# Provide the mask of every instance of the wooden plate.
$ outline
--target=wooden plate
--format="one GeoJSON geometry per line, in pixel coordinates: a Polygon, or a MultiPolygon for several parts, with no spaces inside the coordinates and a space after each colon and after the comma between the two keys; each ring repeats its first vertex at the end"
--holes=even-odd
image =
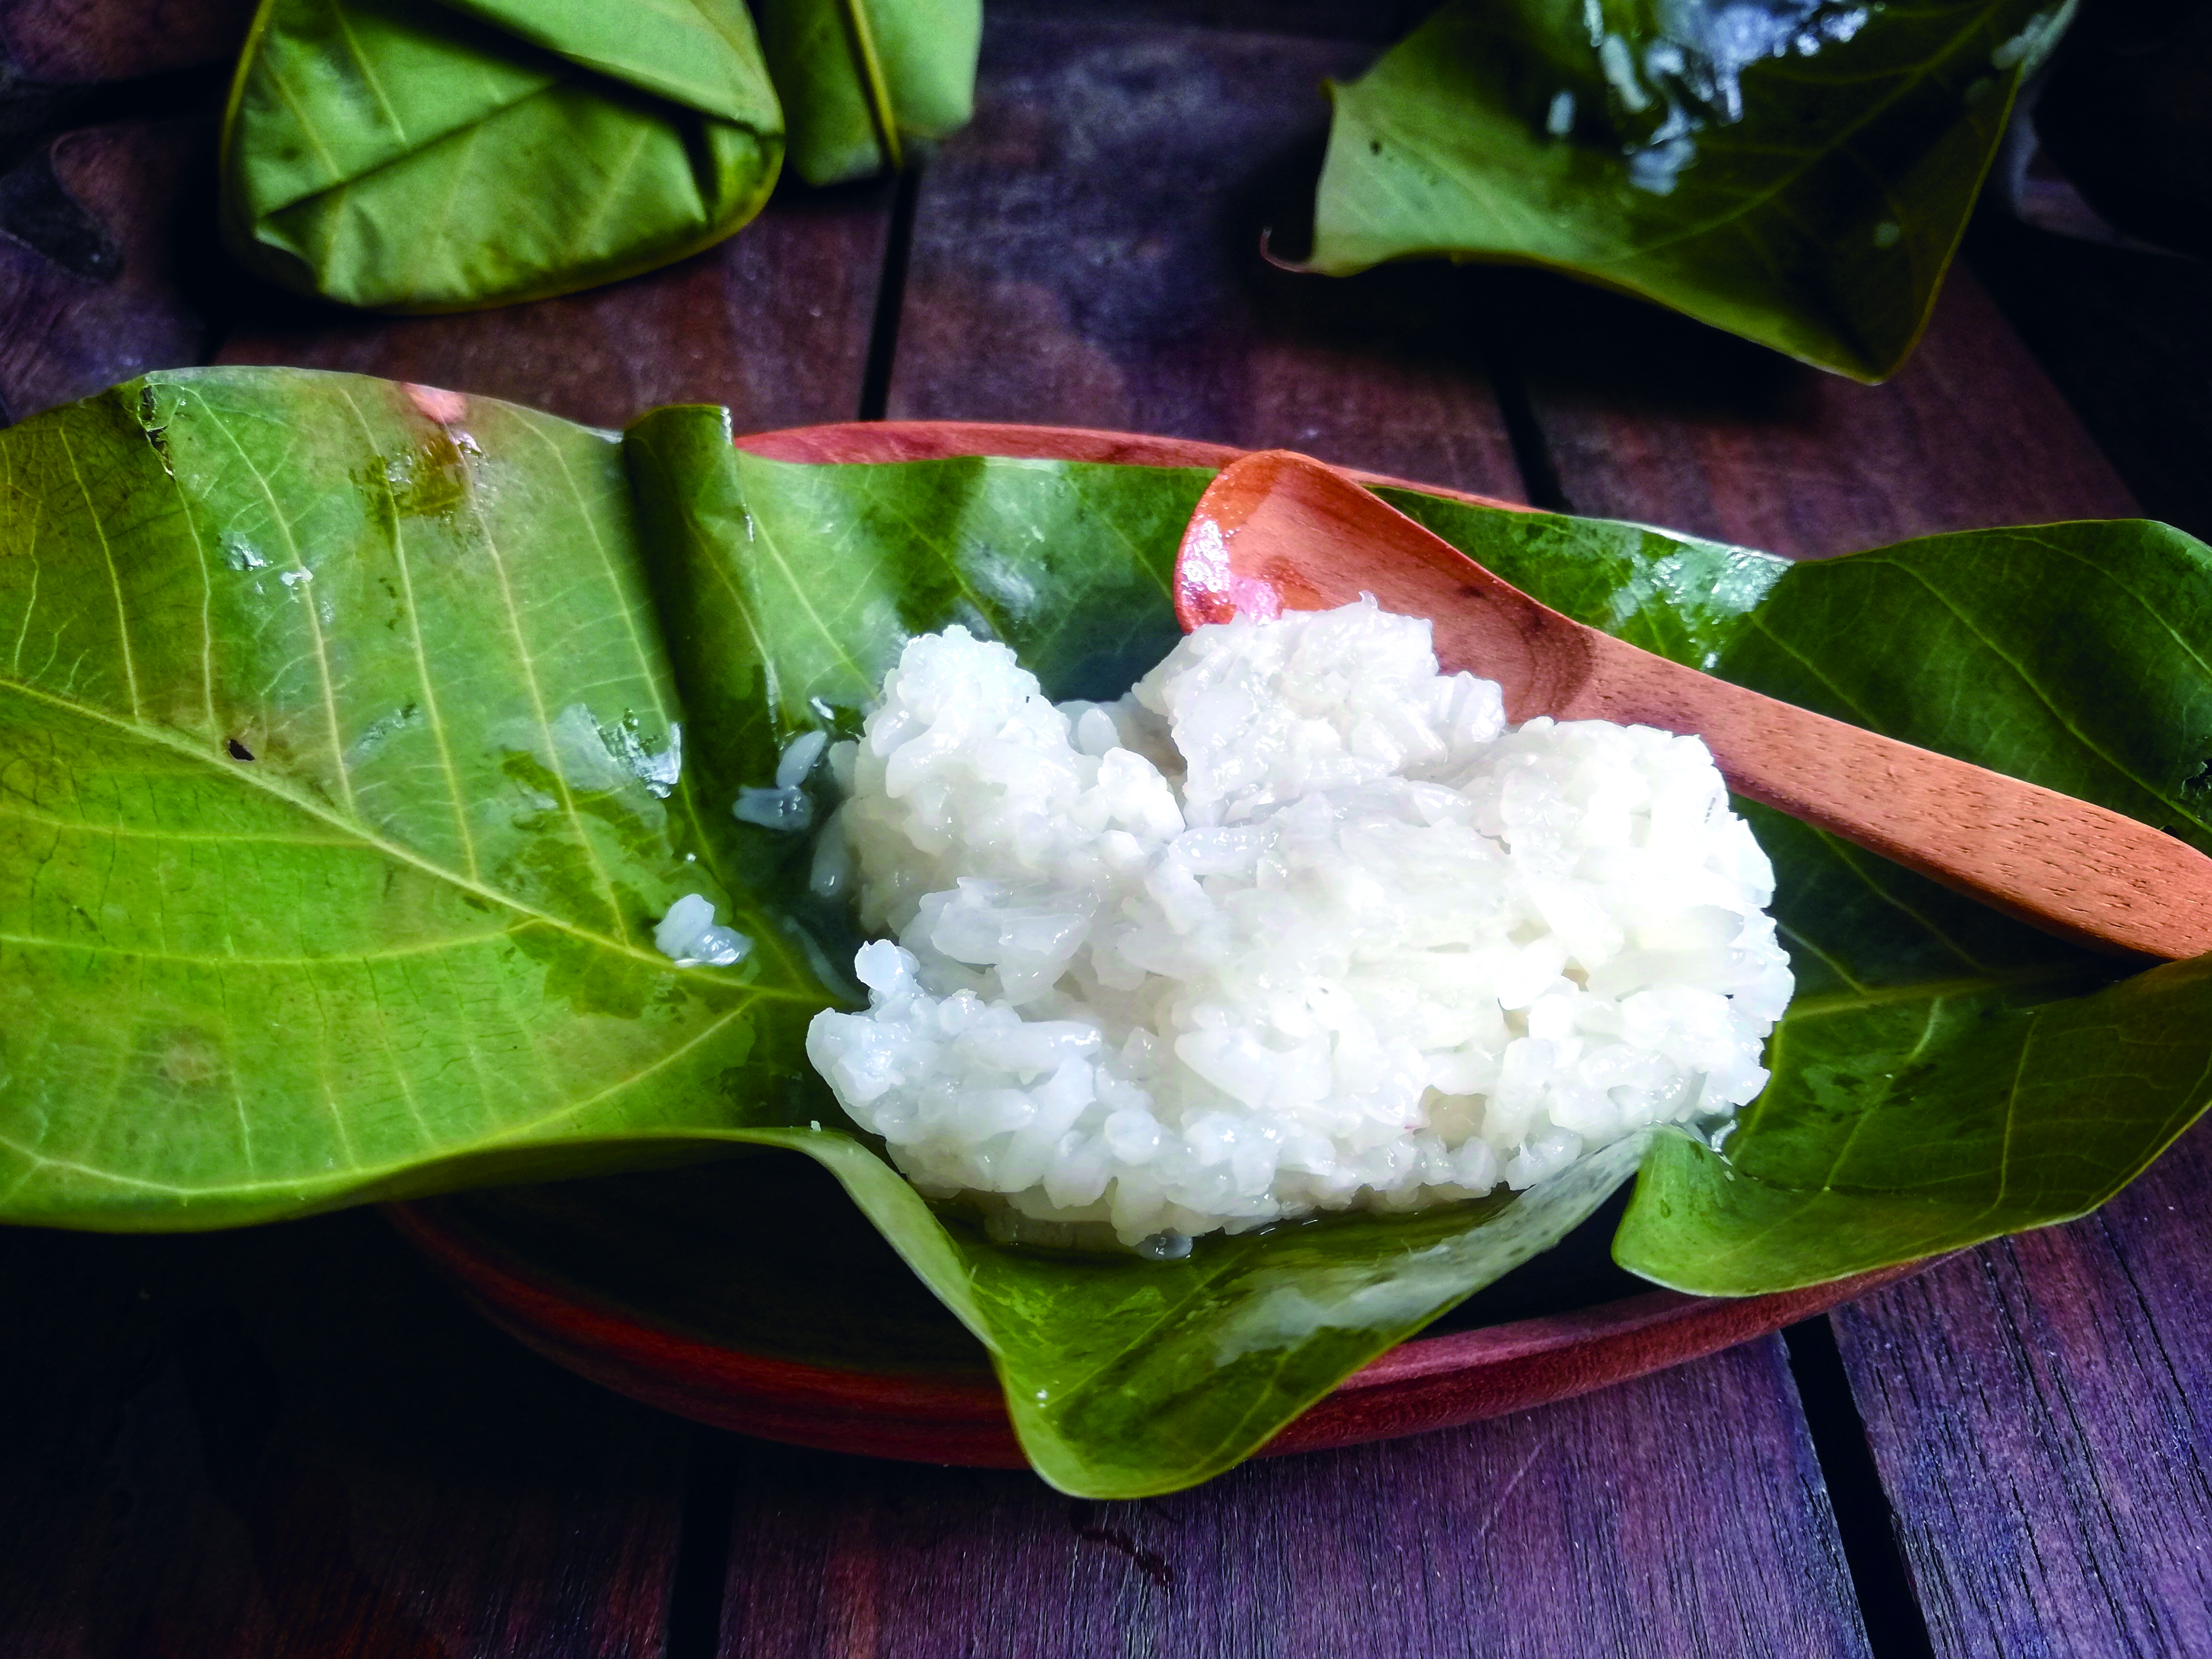
{"type": "MultiPolygon", "coordinates": [[[[769,1152],[690,1169],[500,1190],[388,1206],[391,1221],[496,1324],[549,1358],[620,1393],[699,1421],[790,1443],[921,1462],[1011,1468],[1024,1463],[983,1349],[922,1286],[823,1171],[797,1153],[769,1152]]],[[[1687,1360],[1770,1332],[1914,1270],[1905,1267],[1799,1292],[1746,1299],[1698,1298],[1652,1289],[1613,1267],[1607,1249],[1620,1206],[1616,1200],[1565,1242],[1347,1380],[1271,1443],[1269,1454],[1334,1447],[1443,1428],[1558,1400],[1687,1360]]]]}
{"type": "MultiPolygon", "coordinates": [[[[1012,1468],[1024,1464],[983,1349],[927,1292],[819,1168],[796,1154],[765,1153],[697,1168],[515,1188],[387,1206],[389,1219],[495,1322],[547,1358],[623,1394],[702,1422],[793,1444],[921,1462],[1012,1468]]],[[[1772,1331],[1917,1270],[1907,1266],[1800,1291],[1750,1298],[1698,1298],[1650,1288],[1613,1267],[1607,1248],[1620,1208],[1617,1199],[1559,1247],[1480,1294],[1430,1331],[1372,1362],[1288,1426],[1266,1455],[1325,1449],[1444,1428],[1562,1399],[1683,1362],[1772,1331]]],[[[881,462],[979,454],[1217,468],[1242,452],[1221,445],[1110,432],[975,422],[917,422],[835,424],[740,437],[740,447],[775,459],[813,462],[881,462]]],[[[1504,507],[1516,505],[1422,484],[1410,486],[1504,507]]]]}

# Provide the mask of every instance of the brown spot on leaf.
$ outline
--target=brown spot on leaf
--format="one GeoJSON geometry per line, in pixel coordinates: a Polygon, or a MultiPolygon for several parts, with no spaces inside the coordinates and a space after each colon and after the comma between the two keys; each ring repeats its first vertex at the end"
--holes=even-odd
{"type": "Polygon", "coordinates": [[[440,388],[410,383],[404,387],[416,410],[427,418],[441,425],[450,425],[465,418],[468,402],[463,394],[440,388]]]}

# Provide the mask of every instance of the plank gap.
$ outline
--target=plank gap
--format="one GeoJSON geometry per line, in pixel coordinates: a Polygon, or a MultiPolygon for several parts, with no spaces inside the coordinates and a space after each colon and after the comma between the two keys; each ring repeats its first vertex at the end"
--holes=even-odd
{"type": "Polygon", "coordinates": [[[664,1659],[715,1659],[720,1650],[721,1626],[738,1485],[737,1458],[732,1436],[705,1425],[694,1425],[689,1435],[683,1508],[666,1620],[664,1659]]]}
{"type": "Polygon", "coordinates": [[[1529,390],[1518,354],[1493,330],[1482,343],[1492,389],[1528,504],[1544,511],[1564,514],[1573,511],[1529,390]]]}
{"type": "Polygon", "coordinates": [[[1873,1659],[1935,1659],[1931,1637],[1915,1595],[1897,1533],[1894,1514],[1875,1467],[1866,1430],[1852,1394],[1829,1317],[1820,1316],[1788,1327],[1783,1333],[1802,1407],[1830,1499],[1873,1659]]]}
{"type": "Polygon", "coordinates": [[[880,283],[874,313],[857,417],[866,422],[884,419],[892,373],[895,363],[922,167],[918,165],[908,167],[898,176],[886,238],[880,283]]]}

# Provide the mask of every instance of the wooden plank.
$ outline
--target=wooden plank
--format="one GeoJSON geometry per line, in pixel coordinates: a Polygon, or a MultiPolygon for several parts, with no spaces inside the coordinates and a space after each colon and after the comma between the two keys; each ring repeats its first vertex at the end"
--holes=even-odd
{"type": "Polygon", "coordinates": [[[216,357],[225,363],[287,364],[376,374],[514,400],[588,423],[617,428],[650,407],[676,402],[729,404],[740,430],[759,430],[857,416],[890,219],[890,191],[884,185],[814,193],[787,183],[763,214],[733,237],[695,258],[626,282],[560,298],[484,311],[405,319],[341,310],[258,288],[216,357]]]}
{"type": "MultiPolygon", "coordinates": [[[[1109,20],[1124,29],[1204,27],[1263,32],[1298,37],[1362,40],[1379,47],[1401,40],[1437,5],[1439,0],[1087,0],[1082,10],[1089,21],[1109,20]]],[[[994,0],[991,10],[1000,17],[1024,12],[1048,15],[1066,14],[1066,0],[994,0]]]]}
{"type": "Polygon", "coordinates": [[[686,1454],[684,1426],[560,1373],[495,1332],[428,1276],[372,1212],[200,1238],[108,1238],[14,1231],[0,1238],[0,1322],[9,1358],[0,1370],[0,1407],[18,1431],[0,1473],[0,1644],[12,1659],[368,1653],[401,1659],[488,1652],[514,1659],[659,1655],[686,1454]]]}
{"type": "Polygon", "coordinates": [[[0,0],[0,63],[5,63],[5,88],[0,104],[39,89],[114,82],[222,64],[239,53],[256,0],[0,0]]]}
{"type": "Polygon", "coordinates": [[[1581,514],[1633,518],[1793,556],[1838,554],[1938,531],[2133,514],[2133,498],[1968,270],[1954,269],[1923,343],[1893,381],[1869,388],[1822,373],[1648,305],[1534,273],[1469,272],[1492,315],[1511,319],[1513,349],[1566,507],[1581,514]]]}
{"type": "Polygon", "coordinates": [[[887,412],[893,417],[1024,421],[1168,434],[1250,447],[1291,446],[1335,461],[1517,500],[1520,477],[1453,273],[1440,267],[1399,267],[1345,283],[1270,269],[1259,254],[1262,230],[1305,216],[1327,112],[1318,82],[1361,68],[1372,46],[1231,31],[1147,28],[1023,11],[988,15],[975,124],[946,142],[921,176],[887,412]]]}
{"type": "Polygon", "coordinates": [[[1200,1488],[1163,1498],[1105,1504],[1069,1500],[1028,1476],[890,1466],[758,1445],[743,1449],[720,1651],[757,1659],[839,1653],[902,1659],[1016,1652],[1031,1659],[1114,1652],[1192,1659],[1483,1656],[1822,1655],[1866,1651],[1815,1462],[1804,1437],[1778,1337],[1523,1416],[1390,1443],[1249,1464],[1200,1488]]]}
{"type": "Polygon", "coordinates": [[[2212,1650],[2212,1330],[2204,1288],[2212,1282],[2212,1237],[2205,1194],[2212,1189],[2212,1126],[2198,1125],[2139,1182],[2090,1218],[1984,1247],[1835,1315],[1841,1352],[1940,1655],[2191,1654],[2212,1650]]]}
{"type": "Polygon", "coordinates": [[[213,167],[214,123],[210,117],[181,117],[84,128],[42,143],[0,178],[0,412],[11,420],[89,394],[145,370],[203,362],[208,333],[191,268],[211,252],[214,192],[201,183],[213,167]]]}

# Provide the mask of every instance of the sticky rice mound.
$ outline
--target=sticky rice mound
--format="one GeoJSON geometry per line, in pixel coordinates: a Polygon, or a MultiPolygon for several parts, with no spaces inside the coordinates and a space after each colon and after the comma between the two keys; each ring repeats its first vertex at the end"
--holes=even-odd
{"type": "Polygon", "coordinates": [[[1720,1122],[1763,1087],[1762,1046],[1793,985],[1769,916],[1773,875],[1701,741],[1649,728],[1540,718],[1508,730],[1494,683],[1437,671],[1428,624],[1365,603],[1199,629],[1118,703],[1049,703],[1008,648],[955,628],[908,642],[859,740],[831,752],[848,799],[828,830],[852,859],[868,944],[855,959],[869,1010],[816,1016],[807,1052],[844,1107],[926,1195],[978,1200],[990,1213],[1176,1255],[1196,1236],[1350,1208],[1403,1211],[1532,1184],[1644,1125],[1720,1122]]]}

